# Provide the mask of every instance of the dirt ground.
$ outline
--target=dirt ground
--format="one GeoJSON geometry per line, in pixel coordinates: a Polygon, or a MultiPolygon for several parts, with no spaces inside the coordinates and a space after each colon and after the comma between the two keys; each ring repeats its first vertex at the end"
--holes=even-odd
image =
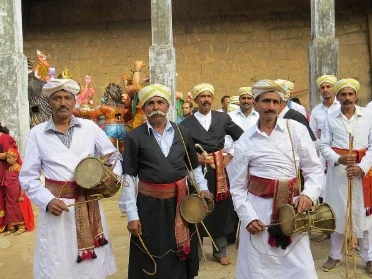
{"type": "MultiPolygon", "coordinates": [[[[8,236],[0,235],[0,278],[5,279],[9,279],[32,278],[33,253],[36,233],[35,231],[18,236],[8,236]],[[9,241],[10,247],[4,248],[9,241]]],[[[118,271],[115,275],[108,277],[111,279],[119,279],[127,278],[127,269],[129,246],[129,236],[126,227],[127,222],[125,216],[121,214],[118,208],[117,197],[106,199],[103,203],[108,224],[111,240],[113,244],[118,271]]],[[[235,264],[237,255],[237,251],[234,244],[228,247],[228,256],[232,259],[233,264],[226,266],[222,266],[211,260],[211,247],[210,242],[205,239],[204,250],[207,256],[207,260],[202,260],[199,273],[198,279],[231,279],[235,278],[235,264]]],[[[322,265],[328,257],[330,242],[327,240],[319,243],[315,241],[311,242],[314,260],[316,265],[319,278],[329,279],[346,278],[345,273],[345,268],[343,262],[337,269],[332,272],[326,273],[321,270],[322,265]]],[[[357,258],[358,278],[370,278],[365,274],[364,267],[360,262],[359,255],[357,258]]],[[[38,216],[38,211],[35,207],[35,215],[38,216]]]]}

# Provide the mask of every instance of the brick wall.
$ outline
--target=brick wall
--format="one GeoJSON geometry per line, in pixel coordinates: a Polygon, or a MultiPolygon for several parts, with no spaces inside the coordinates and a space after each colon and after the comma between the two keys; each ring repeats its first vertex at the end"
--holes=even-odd
{"type": "MultiPolygon", "coordinates": [[[[173,1],[174,41],[177,58],[177,90],[187,92],[198,82],[209,82],[214,85],[217,93],[215,107],[219,106],[219,98],[226,94],[233,96],[239,87],[251,85],[255,80],[265,78],[281,78],[295,81],[296,89],[307,89],[309,72],[308,59],[308,48],[311,38],[310,1],[281,1],[281,7],[273,9],[277,0],[233,1],[216,1],[212,0],[194,1],[173,1]]],[[[104,88],[109,82],[120,82],[121,76],[128,70],[133,67],[134,61],[140,59],[148,61],[148,49],[151,44],[150,1],[139,0],[133,1],[108,0],[104,1],[86,0],[82,1],[35,1],[32,7],[28,2],[24,7],[24,53],[36,61],[36,49],[43,50],[47,55],[49,64],[57,68],[57,73],[61,72],[65,66],[69,67],[75,79],[83,83],[85,74],[92,75],[97,94],[95,102],[102,96],[104,88]]],[[[356,77],[361,81],[360,103],[364,105],[371,99],[371,68],[368,47],[368,27],[365,10],[362,4],[369,0],[337,1],[336,28],[336,36],[340,44],[340,62],[339,77],[356,77]]],[[[300,94],[300,98],[303,103],[308,104],[308,94],[300,94]]]]}

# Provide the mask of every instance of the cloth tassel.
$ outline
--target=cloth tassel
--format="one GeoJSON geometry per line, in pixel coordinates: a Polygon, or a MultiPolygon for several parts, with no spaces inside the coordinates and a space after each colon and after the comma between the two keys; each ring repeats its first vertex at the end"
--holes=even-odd
{"type": "Polygon", "coordinates": [[[99,236],[98,241],[99,246],[103,246],[107,244],[108,244],[108,240],[105,238],[103,234],[99,236]]]}
{"type": "Polygon", "coordinates": [[[282,231],[281,230],[280,225],[276,225],[268,228],[269,237],[268,240],[268,244],[272,247],[281,247],[284,251],[292,242],[291,237],[284,235],[282,231]]]}
{"type": "Polygon", "coordinates": [[[215,200],[217,202],[221,201],[226,200],[230,197],[230,192],[226,192],[224,193],[220,193],[216,195],[215,200]]]}
{"type": "Polygon", "coordinates": [[[189,255],[191,251],[190,247],[190,243],[189,242],[178,246],[177,247],[177,255],[180,263],[181,262],[186,261],[189,257],[189,255]]]}
{"type": "Polygon", "coordinates": [[[78,254],[76,262],[79,263],[81,263],[83,261],[80,255],[78,254]]]}
{"type": "Polygon", "coordinates": [[[93,249],[92,258],[92,259],[96,259],[97,257],[97,256],[94,250],[93,249]]]}

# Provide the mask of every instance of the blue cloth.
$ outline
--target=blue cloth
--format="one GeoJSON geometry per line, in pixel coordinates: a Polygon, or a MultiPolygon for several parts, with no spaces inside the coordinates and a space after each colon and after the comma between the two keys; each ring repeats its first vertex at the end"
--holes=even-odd
{"type": "Polygon", "coordinates": [[[125,139],[127,132],[125,128],[124,124],[120,124],[117,123],[113,124],[106,124],[103,129],[106,134],[109,138],[113,138],[121,141],[125,139]]]}
{"type": "Polygon", "coordinates": [[[161,135],[147,122],[148,129],[148,133],[151,134],[151,132],[152,132],[162,151],[166,158],[168,156],[170,149],[173,143],[174,135],[175,131],[169,120],[167,120],[166,126],[164,130],[162,135],[161,135]]]}
{"type": "Polygon", "coordinates": [[[176,120],[175,122],[178,124],[179,124],[186,118],[183,116],[179,116],[176,120]]]}

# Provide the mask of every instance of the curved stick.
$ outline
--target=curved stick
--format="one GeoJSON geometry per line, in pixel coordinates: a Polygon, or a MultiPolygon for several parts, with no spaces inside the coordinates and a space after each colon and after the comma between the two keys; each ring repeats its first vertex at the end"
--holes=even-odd
{"type": "Polygon", "coordinates": [[[214,241],[206,227],[203,221],[200,221],[200,222],[202,225],[204,229],[208,235],[211,240],[212,244],[216,250],[217,252],[221,252],[220,251],[217,247],[214,241]]]}
{"type": "Polygon", "coordinates": [[[157,265],[153,257],[150,253],[143,241],[140,235],[138,233],[138,237],[144,249],[151,259],[154,265],[154,271],[152,273],[147,271],[144,269],[142,269],[145,274],[152,276],[156,274],[157,270],[157,265]]]}

